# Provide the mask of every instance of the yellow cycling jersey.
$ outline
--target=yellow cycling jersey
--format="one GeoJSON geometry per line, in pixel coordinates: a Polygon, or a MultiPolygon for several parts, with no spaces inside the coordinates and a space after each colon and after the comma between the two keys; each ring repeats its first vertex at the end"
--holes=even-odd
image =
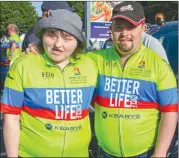
{"type": "Polygon", "coordinates": [[[99,145],[105,152],[111,155],[122,157],[135,156],[143,153],[154,147],[156,142],[161,112],[176,112],[178,109],[178,102],[176,82],[173,72],[167,62],[154,52],[142,45],[141,45],[140,49],[128,59],[128,60],[123,68],[120,58],[115,48],[111,48],[99,51],[89,52],[88,54],[97,64],[99,72],[98,83],[96,89],[96,94],[94,99],[95,107],[95,130],[99,145]]]}
{"type": "Polygon", "coordinates": [[[59,66],[53,64],[53,63],[47,56],[45,52],[38,55],[28,54],[30,55],[24,55],[14,61],[7,75],[1,106],[1,111],[10,114],[21,115],[20,130],[19,156],[24,157],[88,157],[88,148],[91,136],[90,124],[88,114],[88,110],[93,94],[96,85],[98,72],[96,67],[94,61],[84,55],[78,55],[77,59],[71,57],[70,62],[62,71],[59,66]]]}
{"type": "Polygon", "coordinates": [[[8,60],[12,61],[13,60],[14,60],[20,56],[21,54],[22,47],[21,49],[22,45],[22,42],[20,38],[17,34],[12,34],[9,39],[9,42],[6,53],[8,60]],[[12,56],[10,54],[12,42],[13,43],[17,44],[16,45],[15,51],[14,52],[12,56]]]}

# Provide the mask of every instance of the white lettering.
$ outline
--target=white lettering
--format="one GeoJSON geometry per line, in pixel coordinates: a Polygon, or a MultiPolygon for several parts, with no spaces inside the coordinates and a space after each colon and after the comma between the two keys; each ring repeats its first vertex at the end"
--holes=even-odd
{"type": "Polygon", "coordinates": [[[114,78],[111,80],[111,87],[110,91],[113,92],[115,92],[115,84],[116,86],[115,82],[118,80],[114,78]],[[113,88],[114,88],[114,89],[113,90],[113,88]]]}
{"type": "Polygon", "coordinates": [[[56,113],[56,117],[54,118],[59,119],[60,119],[58,107],[58,105],[55,105],[56,113]]]}
{"type": "Polygon", "coordinates": [[[83,103],[82,96],[83,94],[81,89],[78,89],[77,92],[77,103],[81,104],[80,103],[82,104],[83,103]]]}
{"type": "Polygon", "coordinates": [[[126,93],[129,94],[133,93],[131,91],[133,81],[132,80],[128,80],[127,85],[126,93]]]}
{"type": "Polygon", "coordinates": [[[139,91],[138,90],[140,86],[140,82],[138,81],[134,81],[133,86],[133,93],[131,94],[135,94],[139,95],[139,91]]]}
{"type": "Polygon", "coordinates": [[[56,99],[59,99],[59,90],[54,90],[54,104],[60,104],[60,101],[56,99]]]}
{"type": "Polygon", "coordinates": [[[109,91],[110,89],[110,78],[106,77],[104,89],[105,91],[109,91]]]}
{"type": "Polygon", "coordinates": [[[65,105],[65,98],[64,100],[65,96],[65,90],[61,90],[61,95],[62,101],[61,99],[63,105],[64,103],[65,105]]]}
{"type": "Polygon", "coordinates": [[[71,90],[71,102],[72,104],[76,104],[76,90],[71,90]]]}
{"type": "Polygon", "coordinates": [[[46,103],[48,104],[52,104],[53,103],[52,92],[51,90],[46,90],[46,103]]]}

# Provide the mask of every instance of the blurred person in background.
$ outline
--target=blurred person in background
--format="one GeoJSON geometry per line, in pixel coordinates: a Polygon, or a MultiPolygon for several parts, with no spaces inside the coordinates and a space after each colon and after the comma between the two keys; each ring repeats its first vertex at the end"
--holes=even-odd
{"type": "Polygon", "coordinates": [[[10,66],[11,65],[13,61],[21,55],[21,47],[22,43],[20,38],[18,34],[18,30],[19,30],[17,26],[18,25],[13,24],[9,24],[8,27],[8,33],[10,37],[9,38],[9,42],[6,53],[7,57],[7,58],[10,62],[10,66]]]}

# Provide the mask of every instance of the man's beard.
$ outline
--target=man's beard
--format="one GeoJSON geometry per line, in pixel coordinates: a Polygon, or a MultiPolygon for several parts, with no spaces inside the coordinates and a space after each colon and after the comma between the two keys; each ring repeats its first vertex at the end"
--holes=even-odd
{"type": "Polygon", "coordinates": [[[124,45],[120,44],[115,45],[118,47],[119,54],[123,56],[125,56],[131,54],[134,47],[134,45],[132,44],[129,46],[122,44],[124,45]]]}

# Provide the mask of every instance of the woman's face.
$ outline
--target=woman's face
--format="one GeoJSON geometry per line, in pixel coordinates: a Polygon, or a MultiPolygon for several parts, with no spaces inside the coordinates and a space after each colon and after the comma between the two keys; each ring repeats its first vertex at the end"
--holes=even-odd
{"type": "Polygon", "coordinates": [[[48,29],[43,35],[42,42],[43,40],[43,46],[45,51],[48,56],[52,61],[60,63],[66,61],[67,59],[68,61],[70,57],[74,52],[77,47],[77,45],[78,43],[76,38],[70,34],[61,30],[53,29],[48,29]]]}

